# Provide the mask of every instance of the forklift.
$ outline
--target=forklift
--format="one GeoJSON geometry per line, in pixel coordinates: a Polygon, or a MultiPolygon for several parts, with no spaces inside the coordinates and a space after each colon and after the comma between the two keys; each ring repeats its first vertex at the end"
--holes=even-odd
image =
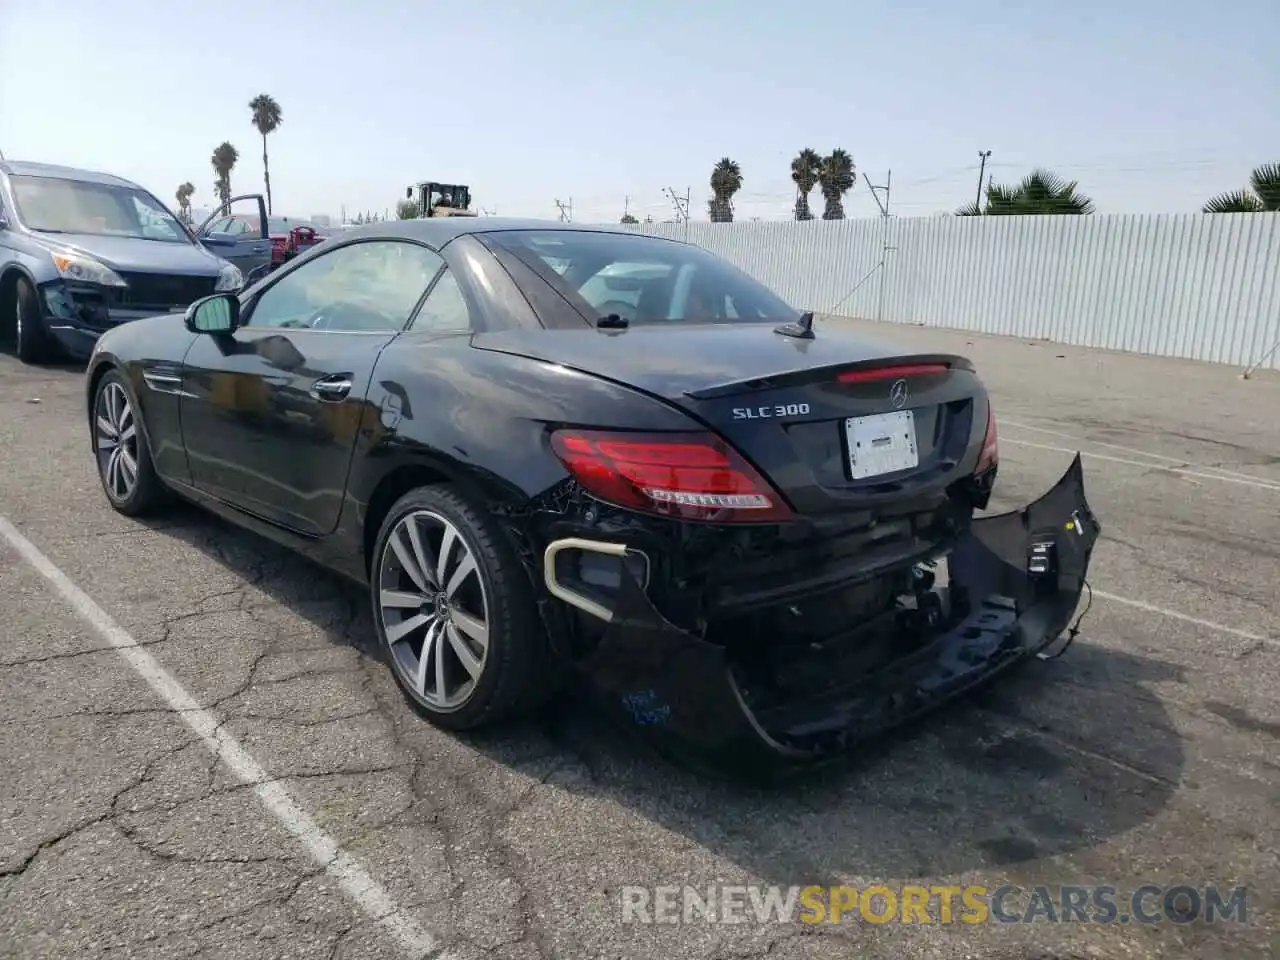
{"type": "Polygon", "coordinates": [[[471,208],[471,198],[469,186],[431,182],[423,182],[407,188],[406,199],[414,202],[420,217],[459,216],[478,216],[471,208]]]}

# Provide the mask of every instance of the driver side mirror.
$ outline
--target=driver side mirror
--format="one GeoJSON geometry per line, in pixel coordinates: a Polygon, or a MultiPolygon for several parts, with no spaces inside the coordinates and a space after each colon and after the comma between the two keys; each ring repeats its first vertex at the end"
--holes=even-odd
{"type": "Polygon", "coordinates": [[[239,301],[236,295],[223,293],[203,298],[192,303],[186,310],[184,319],[187,329],[194,333],[221,335],[231,334],[238,328],[240,307],[239,301]]]}

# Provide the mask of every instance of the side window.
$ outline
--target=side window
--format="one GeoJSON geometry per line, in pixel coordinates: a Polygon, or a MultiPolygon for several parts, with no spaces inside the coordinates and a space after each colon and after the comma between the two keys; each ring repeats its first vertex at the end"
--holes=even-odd
{"type": "Polygon", "coordinates": [[[470,332],[474,329],[470,312],[455,276],[446,268],[424,302],[412,325],[413,331],[439,333],[457,333],[470,332]]]}
{"type": "Polygon", "coordinates": [[[444,263],[440,256],[424,247],[403,241],[379,240],[353,243],[333,249],[286,274],[257,298],[246,322],[254,326],[353,332],[395,332],[403,328],[419,298],[444,263]]]}
{"type": "Polygon", "coordinates": [[[210,223],[205,232],[212,233],[220,233],[228,231],[232,218],[228,217],[224,217],[210,223]]]}

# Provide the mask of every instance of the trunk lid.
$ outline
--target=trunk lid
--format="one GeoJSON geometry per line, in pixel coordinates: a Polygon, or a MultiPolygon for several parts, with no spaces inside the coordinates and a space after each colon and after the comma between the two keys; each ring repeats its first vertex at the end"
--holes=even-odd
{"type": "Polygon", "coordinates": [[[543,360],[636,388],[680,407],[734,445],[788,498],[796,512],[810,516],[882,505],[889,501],[938,501],[949,484],[973,469],[986,430],[985,391],[966,358],[947,354],[904,354],[894,346],[824,328],[809,341],[779,335],[770,323],[703,324],[639,325],[623,330],[550,330],[483,333],[474,338],[475,347],[543,360]]]}

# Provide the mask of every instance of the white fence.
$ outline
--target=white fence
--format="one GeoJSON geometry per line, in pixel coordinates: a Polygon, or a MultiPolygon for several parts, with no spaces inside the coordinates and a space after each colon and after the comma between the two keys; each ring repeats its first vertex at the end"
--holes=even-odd
{"type": "MultiPolygon", "coordinates": [[[[827,313],[1050,340],[1064,343],[1242,365],[1254,363],[1280,338],[1280,213],[1253,214],[1117,215],[1016,217],[953,217],[835,221],[647,224],[635,229],[696,243],[722,256],[775,289],[796,307],[827,313]]],[[[1280,370],[1280,351],[1261,366],[1280,370]]]]}

